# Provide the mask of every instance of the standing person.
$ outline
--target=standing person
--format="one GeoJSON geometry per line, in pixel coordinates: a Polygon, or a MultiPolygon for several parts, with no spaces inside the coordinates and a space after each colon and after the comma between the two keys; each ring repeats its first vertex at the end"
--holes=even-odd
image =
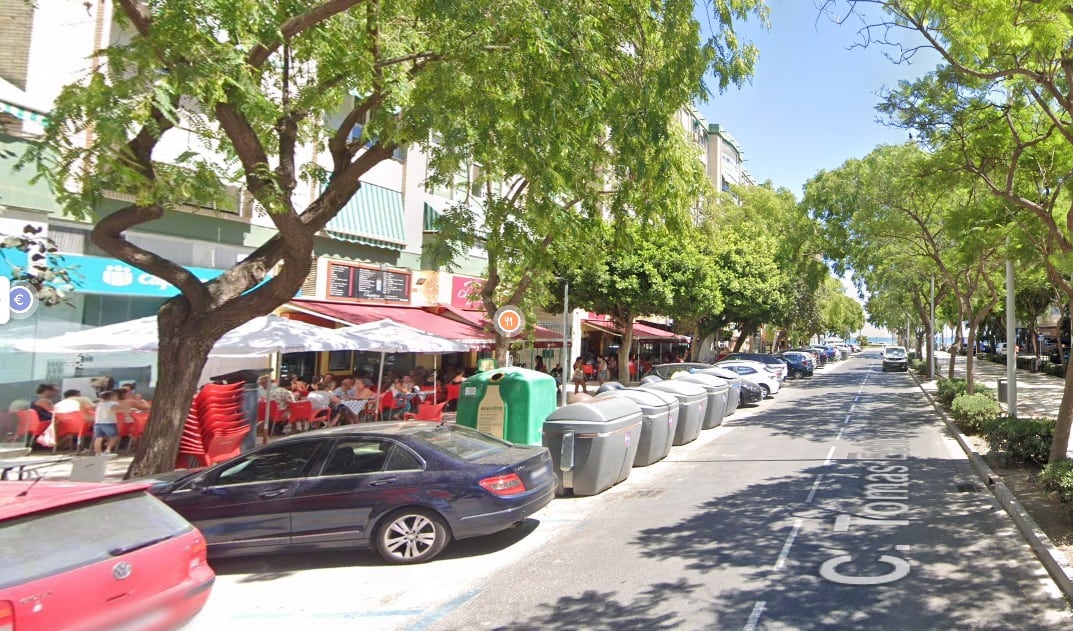
{"type": "Polygon", "coordinates": [[[115,453],[115,448],[119,440],[117,412],[127,412],[129,408],[121,404],[118,398],[118,392],[107,390],[99,393],[99,400],[96,407],[93,431],[94,441],[93,448],[95,455],[109,455],[115,453]],[[103,443],[107,439],[107,446],[103,443]]]}
{"type": "MultiPolygon", "coordinates": [[[[280,378],[278,385],[269,392],[268,396],[269,404],[274,401],[281,413],[285,416],[288,405],[296,400],[292,391],[290,378],[280,378]]],[[[283,429],[286,425],[286,420],[274,423],[272,430],[273,435],[283,435],[283,429]]]]}
{"type": "Polygon", "coordinates": [[[587,395],[587,384],[583,366],[585,365],[580,357],[574,362],[571,380],[575,387],[575,394],[579,392],[579,387],[587,395]]]}
{"type": "Polygon", "coordinates": [[[538,354],[535,359],[534,366],[534,370],[541,372],[547,372],[544,362],[543,357],[538,354]]]}
{"type": "Polygon", "coordinates": [[[609,380],[609,367],[606,358],[602,356],[599,356],[597,364],[597,380],[599,385],[602,385],[609,380]]]}
{"type": "Polygon", "coordinates": [[[271,377],[265,375],[258,378],[257,384],[258,386],[258,401],[267,401],[269,393],[272,389],[271,377]]]}

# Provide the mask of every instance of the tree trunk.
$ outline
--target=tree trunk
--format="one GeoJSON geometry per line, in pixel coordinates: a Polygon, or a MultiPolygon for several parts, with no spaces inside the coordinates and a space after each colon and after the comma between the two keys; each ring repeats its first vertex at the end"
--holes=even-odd
{"type": "Polygon", "coordinates": [[[732,352],[740,352],[745,342],[755,331],[755,327],[749,327],[744,325],[739,331],[739,336],[735,342],[732,352]]]}
{"type": "Polygon", "coordinates": [[[495,339],[494,356],[497,366],[502,367],[507,366],[507,362],[509,354],[509,350],[511,339],[503,336],[497,332],[495,339]]]}
{"type": "Polygon", "coordinates": [[[627,326],[623,327],[622,339],[618,353],[618,374],[617,378],[620,383],[626,383],[630,381],[629,374],[629,357],[631,352],[633,337],[633,322],[632,318],[627,326]]]}
{"type": "Polygon", "coordinates": [[[1073,360],[1066,365],[1066,371],[1064,389],[1056,421],[1049,458],[1049,462],[1057,462],[1067,459],[1067,455],[1073,422],[1073,370],[1069,370],[1073,364],[1073,360]]]}
{"type": "Polygon", "coordinates": [[[148,422],[144,434],[138,442],[135,456],[126,475],[128,479],[172,471],[175,467],[180,440],[189,409],[198,385],[198,380],[215,340],[196,339],[201,325],[188,325],[175,329],[161,327],[158,365],[159,375],[148,422]]]}
{"type": "Polygon", "coordinates": [[[975,341],[977,329],[977,323],[974,321],[970,321],[970,325],[968,333],[967,343],[966,366],[966,394],[974,394],[974,376],[973,372],[976,346],[975,341]]]}

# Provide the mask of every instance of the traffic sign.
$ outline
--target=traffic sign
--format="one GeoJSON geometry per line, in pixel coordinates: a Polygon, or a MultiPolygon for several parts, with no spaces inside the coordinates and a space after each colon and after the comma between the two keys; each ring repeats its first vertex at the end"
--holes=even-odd
{"type": "Polygon", "coordinates": [[[511,305],[506,305],[497,310],[493,319],[493,325],[497,332],[501,335],[509,338],[517,336],[524,328],[525,322],[522,312],[517,308],[511,305]]]}

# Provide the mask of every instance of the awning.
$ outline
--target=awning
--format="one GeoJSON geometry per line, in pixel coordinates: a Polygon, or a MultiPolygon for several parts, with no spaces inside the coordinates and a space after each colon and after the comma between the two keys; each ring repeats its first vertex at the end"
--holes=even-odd
{"type": "Polygon", "coordinates": [[[403,218],[404,212],[402,193],[372,184],[363,182],[357,192],[329,222],[325,227],[325,232],[333,238],[355,243],[397,251],[402,250],[406,243],[403,218]]]}
{"type": "MultiPolygon", "coordinates": [[[[492,329],[492,325],[484,311],[460,309],[451,305],[441,303],[435,306],[425,307],[425,309],[437,314],[447,314],[454,319],[468,322],[486,331],[492,329]]],[[[536,325],[533,330],[534,346],[542,348],[553,347],[559,347],[563,345],[562,335],[548,328],[536,325]]]]}
{"type": "Polygon", "coordinates": [[[356,324],[362,324],[387,319],[414,327],[446,338],[464,343],[474,348],[484,348],[494,344],[494,334],[486,332],[473,325],[435,314],[419,307],[358,304],[310,300],[293,300],[283,308],[291,308],[309,313],[318,314],[333,320],[356,324]]]}
{"type": "Polygon", "coordinates": [[[21,120],[38,124],[43,126],[47,123],[49,107],[44,104],[32,103],[30,98],[24,91],[0,77],[0,111],[11,115],[21,120]]]}
{"type": "MultiPolygon", "coordinates": [[[[671,342],[688,342],[688,337],[638,322],[634,322],[633,329],[633,340],[638,341],[671,342]]],[[[622,333],[616,326],[614,322],[609,320],[600,320],[586,319],[581,322],[586,326],[611,335],[621,337],[622,333]]]]}

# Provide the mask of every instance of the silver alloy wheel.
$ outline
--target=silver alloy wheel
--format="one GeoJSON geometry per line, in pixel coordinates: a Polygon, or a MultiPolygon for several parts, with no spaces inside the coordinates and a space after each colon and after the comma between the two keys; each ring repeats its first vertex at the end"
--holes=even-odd
{"type": "Polygon", "coordinates": [[[447,531],[442,521],[437,515],[422,509],[405,509],[389,517],[379,530],[376,542],[378,552],[386,560],[392,563],[406,564],[427,561],[440,552],[447,543],[447,531]]]}
{"type": "Polygon", "coordinates": [[[771,390],[766,384],[758,384],[762,391],[762,398],[769,398],[771,395],[771,390]]]}

